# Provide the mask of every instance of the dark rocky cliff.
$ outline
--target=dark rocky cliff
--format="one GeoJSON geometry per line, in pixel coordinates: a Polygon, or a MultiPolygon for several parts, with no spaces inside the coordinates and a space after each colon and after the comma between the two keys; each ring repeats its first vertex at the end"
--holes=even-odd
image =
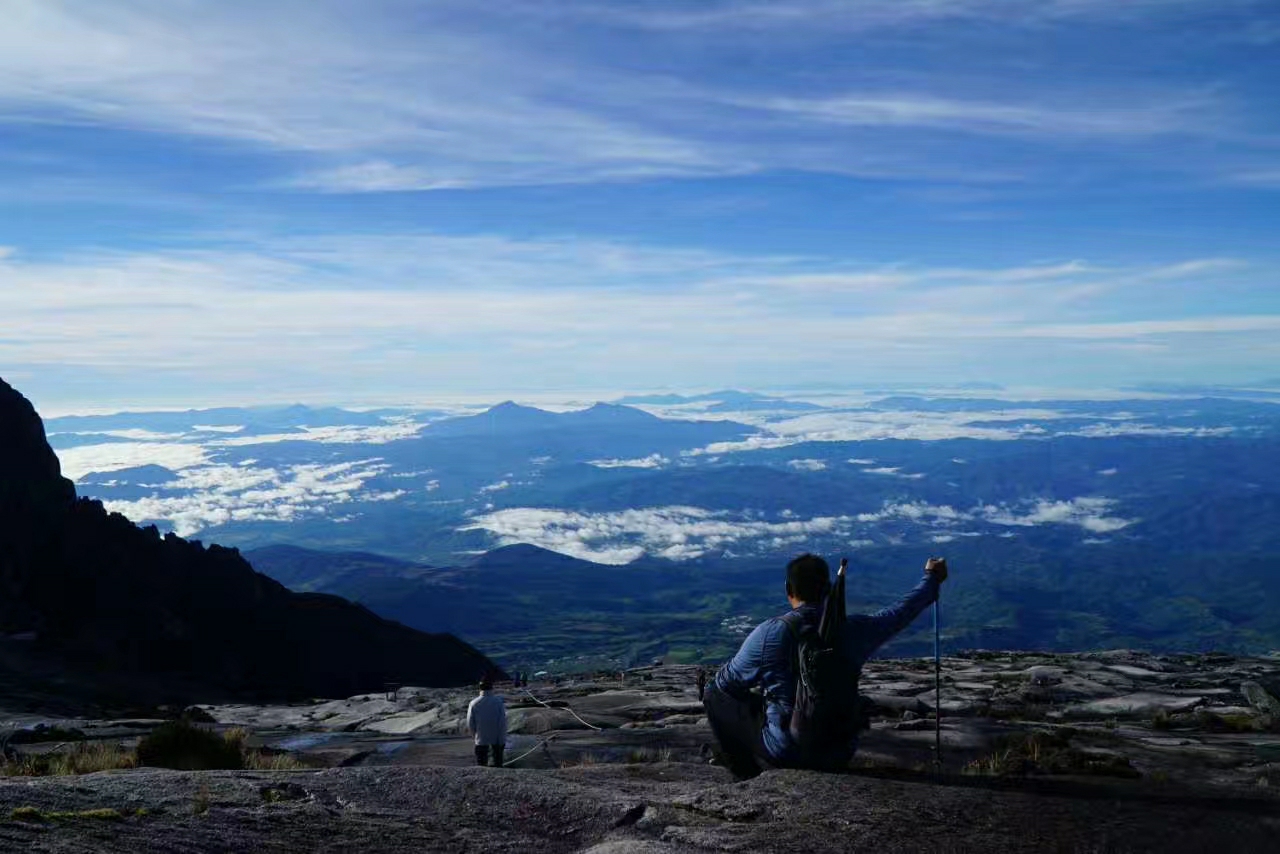
{"type": "Polygon", "coordinates": [[[42,422],[29,401],[0,379],[0,635],[35,634],[32,652],[82,670],[147,684],[170,699],[199,699],[210,695],[268,697],[343,696],[382,689],[386,682],[441,686],[469,683],[493,666],[484,656],[452,635],[423,633],[377,617],[366,609],[335,596],[293,593],[252,569],[236,550],[204,545],[133,524],[123,516],[106,512],[100,502],[77,498],[73,484],[61,476],[58,460],[46,441],[42,422]]]}

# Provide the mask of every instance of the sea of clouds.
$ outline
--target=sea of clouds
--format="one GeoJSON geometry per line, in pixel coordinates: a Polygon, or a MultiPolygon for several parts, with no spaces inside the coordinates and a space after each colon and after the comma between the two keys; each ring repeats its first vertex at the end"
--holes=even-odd
{"type": "Polygon", "coordinates": [[[558,509],[523,507],[498,510],[475,517],[460,531],[484,530],[495,537],[498,545],[528,543],[575,557],[607,564],[625,564],[646,556],[682,561],[722,552],[763,553],[789,549],[828,537],[839,538],[850,548],[873,545],[880,523],[907,523],[921,529],[934,542],[947,542],[958,536],[979,536],[983,531],[967,529],[976,525],[989,530],[1054,525],[1076,526],[1092,534],[1111,534],[1136,522],[1113,514],[1117,502],[1099,497],[1081,497],[1065,500],[1038,499],[1011,505],[982,504],[966,509],[923,502],[886,502],[878,511],[801,519],[786,511],[776,519],[765,519],[748,512],[716,511],[683,505],[594,513],[558,509]]]}
{"type": "MultiPolygon", "coordinates": [[[[308,516],[358,520],[360,503],[394,501],[407,493],[372,482],[379,477],[412,479],[425,472],[396,471],[369,447],[418,438],[432,418],[406,411],[379,424],[345,425],[258,432],[236,425],[190,425],[188,430],[153,429],[141,413],[135,426],[51,434],[65,475],[79,483],[91,474],[122,472],[142,466],[159,466],[173,473],[168,479],[149,478],[152,495],[109,500],[107,506],[137,521],[168,523],[180,534],[191,535],[213,526],[240,521],[290,522],[308,516]],[[272,446],[292,442],[288,464],[273,462],[272,446]],[[315,458],[298,461],[297,445],[315,445],[315,458]],[[262,461],[243,459],[245,449],[256,447],[262,461]]],[[[722,549],[786,547],[821,534],[859,539],[853,528],[891,519],[952,527],[974,522],[1011,529],[1044,524],[1074,525],[1095,536],[1110,534],[1132,523],[1115,515],[1108,499],[1085,496],[1066,501],[1043,500],[1021,506],[955,508],[900,502],[869,515],[766,520],[695,507],[671,507],[599,514],[531,507],[493,508],[494,495],[514,492],[521,483],[511,472],[496,471],[462,511],[473,513],[467,528],[489,531],[498,542],[528,542],[594,560],[623,563],[645,554],[684,560],[722,549]]],[[[997,411],[977,407],[951,412],[880,408],[864,404],[797,415],[784,411],[714,412],[714,416],[757,426],[759,432],[742,440],[686,449],[678,454],[580,460],[601,469],[655,469],[711,463],[727,455],[820,442],[874,441],[881,439],[1017,441],[1068,435],[1103,439],[1121,436],[1222,437],[1240,429],[1230,424],[1191,426],[1121,412],[1088,416],[1043,405],[1016,405],[997,411]]],[[[925,476],[862,455],[846,460],[862,472],[909,481],[925,476]]],[[[801,474],[829,471],[835,462],[805,455],[780,463],[801,474]]],[[[707,417],[706,405],[642,406],[664,417],[707,417]]],[[[959,536],[956,530],[931,530],[934,539],[959,536]]],[[[542,457],[530,464],[539,469],[553,462],[542,457]]],[[[432,480],[423,489],[438,490],[441,482],[432,480]]]]}

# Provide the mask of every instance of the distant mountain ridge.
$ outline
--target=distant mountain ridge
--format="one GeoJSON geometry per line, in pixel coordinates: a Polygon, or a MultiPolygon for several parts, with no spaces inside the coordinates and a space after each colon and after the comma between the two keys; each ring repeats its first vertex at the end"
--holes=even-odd
{"type": "Polygon", "coordinates": [[[65,661],[69,669],[113,675],[137,684],[140,693],[191,700],[223,696],[294,698],[316,696],[343,697],[396,682],[441,686],[466,684],[495,666],[480,653],[450,634],[428,634],[379,618],[365,608],[331,595],[291,593],[278,583],[255,572],[236,550],[204,545],[138,527],[119,514],[108,514],[99,502],[77,497],[45,438],[42,423],[29,401],[0,379],[0,635],[34,635],[36,652],[65,661]]]}
{"type": "Polygon", "coordinates": [[[425,438],[508,435],[546,430],[648,426],[662,422],[660,418],[633,407],[606,403],[597,403],[586,409],[561,412],[554,412],[505,401],[475,415],[446,419],[430,425],[424,433],[425,438]]]}
{"type": "Polygon", "coordinates": [[[794,411],[799,412],[819,411],[824,408],[819,405],[801,401],[794,401],[772,396],[735,390],[723,390],[704,394],[686,395],[673,393],[640,395],[629,395],[618,399],[617,403],[665,406],[671,406],[703,403],[708,404],[703,410],[709,412],[745,412],[761,410],[780,412],[794,411]]]}

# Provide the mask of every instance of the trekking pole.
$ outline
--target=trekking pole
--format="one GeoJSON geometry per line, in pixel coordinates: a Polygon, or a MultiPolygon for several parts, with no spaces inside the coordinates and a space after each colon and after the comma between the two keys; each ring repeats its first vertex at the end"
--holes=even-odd
{"type": "Polygon", "coordinates": [[[942,774],[941,705],[941,676],[940,653],[940,585],[933,607],[934,648],[935,668],[935,744],[934,765],[935,773],[942,774]]]}

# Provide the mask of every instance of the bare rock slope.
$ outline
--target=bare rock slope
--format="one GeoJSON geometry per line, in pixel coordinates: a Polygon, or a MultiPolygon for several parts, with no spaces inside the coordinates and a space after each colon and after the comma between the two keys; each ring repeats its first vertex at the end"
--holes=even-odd
{"type": "MultiPolygon", "coordinates": [[[[1272,851],[1280,839],[1280,731],[1271,713],[1280,659],[1196,655],[1164,657],[1117,651],[1077,655],[975,653],[947,658],[942,698],[944,749],[942,773],[931,768],[933,733],[932,661],[888,660],[869,664],[862,688],[877,700],[879,712],[847,774],[773,770],[742,783],[708,761],[709,736],[689,667],[658,667],[506,690],[511,728],[506,769],[473,768],[470,739],[460,731],[470,691],[413,688],[291,705],[216,705],[203,707],[220,728],[245,728],[252,743],[319,767],[303,771],[181,772],[141,768],[68,778],[0,779],[0,850],[213,851],[227,850],[657,852],[700,851],[1272,851]]],[[[89,739],[127,742],[148,726],[146,721],[45,721],[82,730],[89,739]]],[[[22,750],[62,749],[37,743],[22,750]]]]}

